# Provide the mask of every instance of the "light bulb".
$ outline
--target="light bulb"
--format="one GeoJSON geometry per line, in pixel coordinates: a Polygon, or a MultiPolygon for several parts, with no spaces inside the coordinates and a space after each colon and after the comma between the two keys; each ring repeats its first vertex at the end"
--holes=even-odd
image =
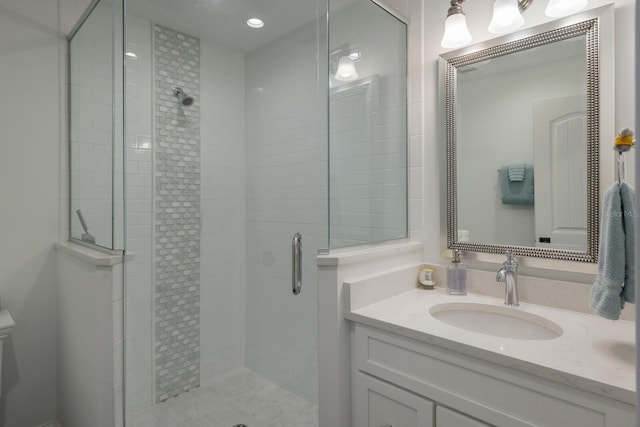
{"type": "Polygon", "coordinates": [[[445,24],[445,31],[440,45],[445,48],[456,48],[464,46],[470,43],[472,39],[472,37],[468,30],[464,14],[460,13],[456,13],[447,17],[445,24]]]}
{"type": "Polygon", "coordinates": [[[246,21],[246,22],[249,27],[259,29],[257,28],[261,28],[264,26],[264,22],[259,18],[251,18],[246,21]]]}
{"type": "Polygon", "coordinates": [[[550,17],[562,17],[570,15],[579,11],[585,8],[588,2],[587,0],[550,0],[545,10],[545,14],[550,17]]]}
{"type": "Polygon", "coordinates": [[[348,56],[341,56],[339,60],[336,72],[334,78],[340,81],[350,81],[357,80],[359,76],[356,69],[354,61],[348,56]]]}
{"type": "Polygon", "coordinates": [[[488,27],[488,31],[495,34],[510,32],[516,30],[524,24],[524,19],[521,14],[518,7],[518,0],[495,0],[492,19],[488,27]]]}

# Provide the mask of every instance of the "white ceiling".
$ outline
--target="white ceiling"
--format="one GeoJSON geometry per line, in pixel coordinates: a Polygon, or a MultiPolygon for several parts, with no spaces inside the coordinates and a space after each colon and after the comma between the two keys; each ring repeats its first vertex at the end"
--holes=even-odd
{"type": "MultiPolygon", "coordinates": [[[[302,26],[310,23],[326,13],[322,8],[326,5],[326,0],[127,0],[127,13],[143,18],[183,33],[201,38],[243,53],[248,52],[267,44],[302,26]],[[252,17],[260,18],[266,23],[262,29],[252,29],[246,25],[246,20],[252,17]]],[[[357,0],[331,0],[332,11],[357,0]]]]}

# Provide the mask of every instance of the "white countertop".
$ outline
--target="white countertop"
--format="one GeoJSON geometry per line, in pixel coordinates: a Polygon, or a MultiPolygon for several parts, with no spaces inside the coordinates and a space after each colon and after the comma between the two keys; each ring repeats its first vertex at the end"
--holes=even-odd
{"type": "Polygon", "coordinates": [[[560,325],[564,331],[561,336],[548,340],[522,340],[505,338],[468,331],[439,321],[429,313],[429,308],[437,304],[449,302],[481,303],[504,307],[503,300],[481,295],[449,296],[444,289],[426,290],[418,288],[345,312],[347,319],[455,351],[480,359],[532,374],[600,395],[635,405],[635,326],[632,322],[620,320],[612,321],[592,315],[526,303],[512,309],[537,314],[560,325]]]}
{"type": "Polygon", "coordinates": [[[54,246],[56,249],[94,265],[99,266],[111,266],[122,263],[125,261],[133,260],[133,253],[129,252],[123,257],[123,253],[120,251],[109,251],[105,249],[105,252],[69,241],[64,241],[62,242],[54,242],[54,246]]]}

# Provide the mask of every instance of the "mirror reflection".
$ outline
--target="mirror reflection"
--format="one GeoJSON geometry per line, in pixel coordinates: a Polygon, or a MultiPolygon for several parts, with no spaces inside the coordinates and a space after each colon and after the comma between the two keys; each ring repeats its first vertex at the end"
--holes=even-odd
{"type": "Polygon", "coordinates": [[[586,205],[586,65],[585,36],[581,36],[464,66],[458,69],[456,114],[458,199],[458,232],[461,239],[497,244],[544,247],[585,251],[587,242],[586,205]]]}

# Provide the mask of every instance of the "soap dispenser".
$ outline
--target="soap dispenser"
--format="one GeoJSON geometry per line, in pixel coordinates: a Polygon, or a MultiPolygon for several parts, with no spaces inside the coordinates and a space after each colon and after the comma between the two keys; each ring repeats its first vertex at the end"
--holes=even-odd
{"type": "Polygon", "coordinates": [[[466,279],[467,273],[465,264],[461,262],[460,250],[454,248],[453,253],[453,258],[447,269],[447,292],[451,295],[466,295],[466,279]]]}

